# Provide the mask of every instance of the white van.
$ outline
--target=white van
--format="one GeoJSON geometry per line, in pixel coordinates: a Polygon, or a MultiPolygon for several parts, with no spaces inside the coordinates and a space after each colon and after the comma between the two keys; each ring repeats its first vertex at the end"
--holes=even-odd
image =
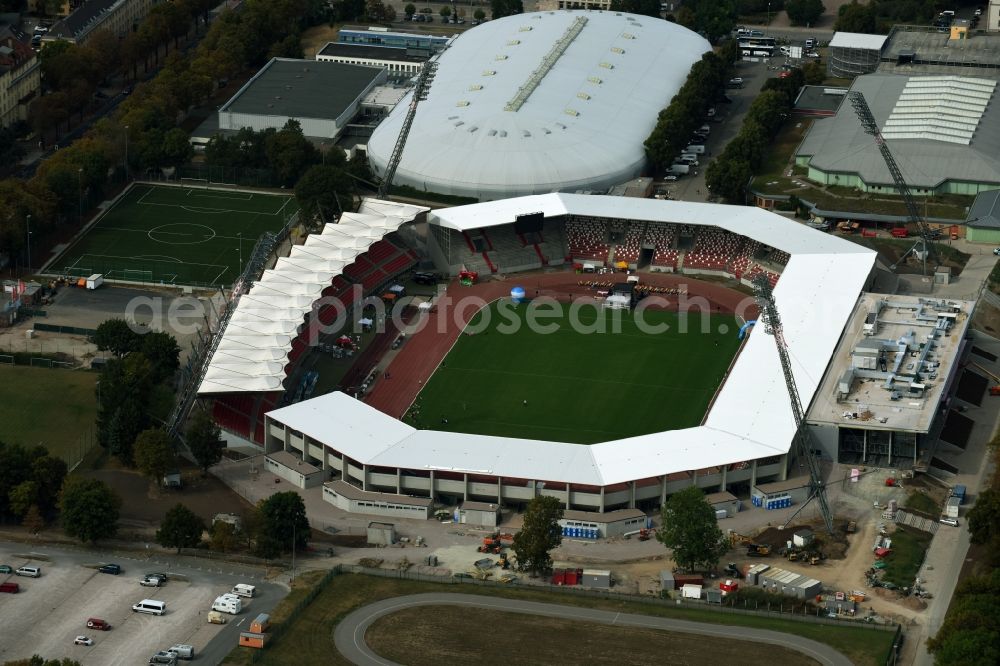
{"type": "Polygon", "coordinates": [[[948,517],[941,517],[939,520],[940,523],[954,527],[958,527],[959,523],[957,519],[948,517]]]}
{"type": "Polygon", "coordinates": [[[131,606],[134,612],[154,614],[155,615],[163,615],[165,612],[166,603],[161,601],[149,599],[145,599],[131,606]]]}
{"type": "Polygon", "coordinates": [[[242,609],[242,603],[240,598],[234,596],[224,595],[215,599],[211,608],[212,611],[217,611],[234,615],[239,614],[242,609]]]}
{"type": "Polygon", "coordinates": [[[237,584],[232,588],[231,593],[241,597],[251,598],[255,596],[255,586],[247,584],[237,584]]]}
{"type": "Polygon", "coordinates": [[[40,567],[31,565],[26,565],[18,568],[15,572],[16,575],[35,578],[40,577],[40,567]]]}

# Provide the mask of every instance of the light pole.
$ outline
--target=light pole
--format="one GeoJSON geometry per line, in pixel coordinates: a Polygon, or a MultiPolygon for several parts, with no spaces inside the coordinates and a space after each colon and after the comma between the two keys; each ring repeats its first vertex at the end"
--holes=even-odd
{"type": "Polygon", "coordinates": [[[243,270],[242,255],[242,236],[241,232],[237,232],[238,240],[239,265],[239,273],[237,277],[242,274],[243,270]]]}
{"type": "Polygon", "coordinates": [[[30,276],[31,270],[31,257],[30,240],[31,232],[30,227],[31,215],[27,213],[26,218],[26,231],[27,253],[27,271],[30,276]]]}
{"type": "Polygon", "coordinates": [[[294,582],[295,572],[295,563],[296,541],[296,526],[293,521],[293,532],[292,555],[292,567],[291,578],[290,582],[294,582]]]}
{"type": "Polygon", "coordinates": [[[771,3],[769,2],[768,1],[767,8],[767,24],[769,27],[770,19],[771,7],[771,3]]]}
{"type": "Polygon", "coordinates": [[[128,137],[129,125],[124,126],[125,133],[124,137],[125,141],[124,166],[126,183],[128,182],[129,178],[128,148],[128,137]]]}
{"type": "Polygon", "coordinates": [[[78,191],[79,197],[79,219],[82,226],[82,175],[83,171],[82,167],[78,169],[78,183],[79,187],[78,191]]]}

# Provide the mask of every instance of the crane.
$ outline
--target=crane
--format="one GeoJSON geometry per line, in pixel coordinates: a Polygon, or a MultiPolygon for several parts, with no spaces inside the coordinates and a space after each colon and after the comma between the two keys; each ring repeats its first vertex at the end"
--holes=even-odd
{"type": "Polygon", "coordinates": [[[827,532],[833,535],[833,521],[826,495],[818,459],[813,449],[814,439],[805,421],[805,414],[792,370],[789,354],[779,313],[775,302],[771,285],[767,273],[761,273],[754,277],[753,281],[756,293],[756,299],[760,309],[759,319],[763,319],[766,333],[774,337],[786,386],[788,390],[796,429],[794,434],[793,445],[798,456],[806,461],[809,471],[810,496],[788,520],[789,522],[814,498],[818,500],[820,510],[827,532]]]}
{"type": "Polygon", "coordinates": [[[426,99],[438,64],[435,58],[424,63],[417,77],[413,90],[411,100],[398,137],[390,157],[387,163],[384,176],[379,186],[377,195],[378,199],[387,199],[393,178],[400,162],[402,155],[417,109],[418,103],[426,99]]]}
{"type": "Polygon", "coordinates": [[[905,204],[909,221],[920,229],[920,240],[905,254],[896,263],[902,262],[920,244],[923,263],[923,274],[927,275],[927,257],[930,246],[927,242],[933,238],[932,231],[921,216],[916,202],[883,136],[863,94],[858,91],[852,91],[848,96],[862,127],[866,133],[873,136],[885,163],[905,204]]]}

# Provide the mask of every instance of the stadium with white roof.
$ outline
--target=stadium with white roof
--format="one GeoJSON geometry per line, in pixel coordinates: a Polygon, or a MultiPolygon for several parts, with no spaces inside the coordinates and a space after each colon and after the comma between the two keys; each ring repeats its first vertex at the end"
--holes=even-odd
{"type": "MultiPolygon", "coordinates": [[[[795,427],[774,339],[761,330],[750,334],[699,427],[655,433],[591,445],[419,430],[344,393],[335,392],[299,401],[291,382],[316,326],[331,319],[313,304],[329,294],[370,293],[422,259],[454,274],[437,241],[446,235],[495,239],[514,235],[518,220],[529,214],[545,218],[540,231],[521,233],[530,241],[536,233],[576,262],[584,252],[595,263],[632,252],[637,261],[648,251],[654,270],[731,276],[745,281],[764,270],[771,279],[803,404],[817,406],[823,458],[837,461],[847,432],[851,452],[861,427],[910,432],[905,456],[915,455],[921,438],[936,427],[934,413],[955,377],[961,342],[936,349],[933,332],[921,338],[922,357],[935,369],[934,382],[897,367],[877,381],[894,389],[910,385],[908,409],[925,415],[896,421],[900,406],[892,391],[885,393],[884,417],[866,420],[839,407],[841,382],[815,400],[853,336],[860,309],[875,307],[864,291],[872,278],[875,252],[758,208],[655,200],[548,193],[428,212],[413,206],[368,200],[361,210],[311,236],[256,283],[238,301],[202,383],[200,397],[214,402],[214,415],[229,437],[266,453],[290,452],[303,467],[284,470],[295,484],[308,477],[325,482],[324,498],[352,486],[351,501],[366,497],[402,512],[406,495],[436,501],[447,498],[517,504],[543,493],[557,496],[568,508],[601,511],[656,504],[681,488],[695,484],[710,492],[786,478],[794,458],[791,449],[795,427]],[[426,238],[427,246],[408,249],[404,240],[426,238]]],[[[896,296],[877,305],[882,320],[910,330],[965,331],[968,304],[921,301],[908,305],[896,296]]],[[[912,332],[885,342],[885,349],[905,360],[912,332]]],[[[856,368],[847,379],[849,391],[876,375],[856,368]]]]}
{"type": "MultiPolygon", "coordinates": [[[[639,175],[645,163],[643,143],[657,122],[657,116],[683,84],[692,65],[712,48],[704,38],[678,24],[625,13],[586,11],[562,11],[521,14],[490,21],[457,37],[438,59],[438,68],[426,100],[420,103],[393,183],[421,190],[485,200],[562,191],[603,191],[639,175]]],[[[393,151],[411,100],[407,96],[375,130],[368,143],[370,165],[381,177],[393,151]]]]}

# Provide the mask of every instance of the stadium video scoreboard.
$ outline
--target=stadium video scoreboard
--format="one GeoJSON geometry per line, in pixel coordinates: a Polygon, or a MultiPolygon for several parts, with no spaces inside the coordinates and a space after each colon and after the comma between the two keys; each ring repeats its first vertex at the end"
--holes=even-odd
{"type": "Polygon", "coordinates": [[[543,211],[517,215],[514,222],[515,228],[515,233],[521,234],[530,233],[536,233],[541,231],[543,227],[544,215],[543,211]]]}

